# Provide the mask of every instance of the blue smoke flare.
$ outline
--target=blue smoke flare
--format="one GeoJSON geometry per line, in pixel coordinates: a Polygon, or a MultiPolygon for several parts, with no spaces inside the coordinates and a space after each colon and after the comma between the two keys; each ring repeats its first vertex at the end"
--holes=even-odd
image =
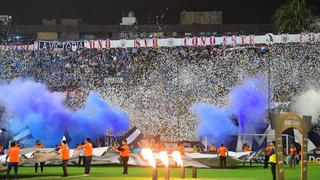
{"type": "Polygon", "coordinates": [[[210,143],[220,144],[225,142],[225,140],[230,136],[228,135],[233,135],[237,133],[238,129],[231,121],[229,118],[228,114],[222,109],[215,106],[211,104],[207,104],[199,103],[200,104],[196,104],[192,105],[191,110],[194,113],[198,115],[200,119],[200,123],[198,127],[198,135],[201,137],[205,136],[206,138],[207,136],[210,143]]]}
{"type": "Polygon", "coordinates": [[[108,102],[101,98],[98,93],[93,92],[88,95],[84,108],[77,111],[72,111],[64,106],[64,97],[61,93],[50,92],[44,84],[38,83],[32,80],[27,80],[17,79],[7,83],[1,83],[0,88],[0,104],[5,107],[5,116],[7,120],[4,124],[11,134],[16,134],[27,128],[29,128],[32,134],[33,139],[40,139],[45,146],[52,147],[59,143],[66,130],[67,130],[72,139],[71,146],[82,141],[87,137],[94,139],[105,133],[107,129],[113,129],[114,133],[119,133],[125,131],[129,128],[129,119],[128,115],[117,108],[110,106],[108,102]]]}
{"type": "Polygon", "coordinates": [[[191,108],[191,112],[197,115],[200,119],[200,123],[198,127],[198,135],[201,137],[208,137],[210,142],[217,144],[223,142],[227,143],[227,138],[231,135],[243,134],[247,133],[259,133],[259,130],[265,128],[266,122],[265,122],[267,106],[268,102],[268,98],[266,89],[265,84],[267,84],[263,78],[257,78],[246,81],[243,85],[241,85],[232,89],[229,95],[230,102],[226,107],[222,108],[218,108],[217,106],[208,104],[194,104],[191,108]]]}
{"type": "Polygon", "coordinates": [[[230,102],[228,108],[232,113],[238,117],[238,120],[240,133],[257,133],[264,128],[266,124],[265,119],[267,114],[268,98],[267,91],[265,85],[267,84],[264,79],[253,79],[247,81],[242,85],[233,89],[230,94],[230,102]]]}

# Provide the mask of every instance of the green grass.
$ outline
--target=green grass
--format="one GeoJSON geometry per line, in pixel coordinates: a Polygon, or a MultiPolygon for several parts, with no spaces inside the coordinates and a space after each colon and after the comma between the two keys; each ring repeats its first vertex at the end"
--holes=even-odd
{"type": "MultiPolygon", "coordinates": [[[[84,172],[84,167],[68,167],[69,177],[64,179],[70,179],[74,180],[79,179],[103,180],[107,179],[118,180],[148,180],[152,179],[152,169],[148,167],[129,167],[129,175],[124,177],[121,173],[122,171],[122,167],[99,166],[95,166],[91,168],[91,177],[86,177],[82,176],[84,172]]],[[[266,180],[271,180],[272,178],[270,169],[264,169],[258,165],[253,167],[248,166],[240,167],[232,169],[198,169],[198,180],[266,180]]],[[[42,179],[47,180],[62,179],[59,175],[62,175],[62,167],[45,167],[43,175],[34,175],[34,167],[19,167],[19,179],[42,179]]],[[[296,180],[300,179],[300,167],[294,168],[286,168],[285,172],[285,176],[286,180],[296,180]]],[[[320,180],[320,166],[309,166],[308,169],[308,180],[320,180]]],[[[170,168],[170,179],[175,180],[179,179],[179,168],[170,168]]],[[[187,167],[186,172],[186,180],[191,180],[192,169],[187,167]]],[[[159,180],[164,180],[163,172],[163,168],[159,168],[158,173],[159,180]]],[[[0,173],[0,179],[5,179],[4,174],[6,173],[0,173]]]]}

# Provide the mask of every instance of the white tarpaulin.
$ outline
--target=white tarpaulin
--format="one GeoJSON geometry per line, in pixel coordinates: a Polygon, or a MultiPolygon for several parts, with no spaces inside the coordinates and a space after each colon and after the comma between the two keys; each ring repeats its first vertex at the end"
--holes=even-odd
{"type": "MultiPolygon", "coordinates": [[[[49,148],[45,148],[40,150],[35,148],[29,148],[25,149],[21,149],[20,154],[20,165],[27,166],[33,166],[35,162],[46,162],[46,164],[57,165],[61,165],[61,155],[57,153],[54,149],[49,148]]],[[[187,153],[183,159],[184,165],[186,167],[202,167],[206,168],[211,167],[219,167],[219,157],[215,154],[187,153]]],[[[112,164],[121,164],[119,153],[110,151],[111,147],[103,147],[101,148],[93,148],[93,159],[92,164],[99,164],[103,165],[112,164]]],[[[230,167],[237,166],[243,162],[243,156],[249,156],[250,152],[229,152],[229,155],[227,159],[227,165],[230,167]]],[[[139,153],[131,153],[129,160],[129,165],[138,166],[149,166],[149,163],[143,159],[139,153]]],[[[78,164],[78,156],[72,148],[70,151],[71,157],[69,163],[74,165],[78,164]]],[[[4,164],[6,155],[2,155],[0,158],[0,164],[4,164]]],[[[175,162],[170,158],[170,166],[175,166],[175,162]]],[[[164,166],[159,160],[157,166],[164,166]]],[[[156,157],[157,152],[154,156],[156,157]]]]}

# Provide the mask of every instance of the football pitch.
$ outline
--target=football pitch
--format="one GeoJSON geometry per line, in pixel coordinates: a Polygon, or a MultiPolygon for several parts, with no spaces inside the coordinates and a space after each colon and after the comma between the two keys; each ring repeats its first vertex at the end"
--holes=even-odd
{"type": "MultiPolygon", "coordinates": [[[[152,180],[152,169],[149,167],[129,167],[129,175],[124,177],[121,173],[123,168],[112,166],[95,166],[91,167],[91,176],[87,177],[83,176],[84,171],[84,167],[74,167],[72,166],[68,167],[69,177],[65,178],[61,177],[62,173],[62,168],[57,166],[50,166],[44,168],[44,173],[42,174],[34,175],[34,167],[19,167],[19,175],[18,179],[41,179],[45,180],[64,179],[73,179],[71,180],[79,179],[106,180],[104,179],[117,180],[152,180]]],[[[264,169],[259,165],[255,165],[253,166],[239,166],[238,168],[228,169],[198,169],[198,180],[266,180],[270,180],[272,179],[270,167],[268,169],[264,169]]],[[[296,180],[300,179],[300,167],[290,168],[286,167],[285,172],[285,180],[296,180]]],[[[308,169],[308,180],[320,180],[320,166],[309,166],[308,169]]],[[[179,168],[170,168],[170,179],[175,180],[179,180],[179,168]]],[[[186,168],[186,180],[192,180],[192,168],[186,168]]],[[[158,168],[158,180],[164,180],[163,168],[158,168]]],[[[0,176],[0,179],[5,179],[5,174],[3,171],[0,176]]],[[[13,178],[11,175],[11,179],[13,178]]]]}

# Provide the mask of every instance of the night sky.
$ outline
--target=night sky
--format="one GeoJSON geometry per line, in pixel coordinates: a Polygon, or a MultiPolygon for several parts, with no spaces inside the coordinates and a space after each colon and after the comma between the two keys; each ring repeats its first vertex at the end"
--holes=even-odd
{"type": "MultiPolygon", "coordinates": [[[[223,24],[266,23],[272,23],[272,15],[284,0],[1,0],[0,9],[0,14],[8,14],[14,16],[17,24],[40,24],[43,17],[74,17],[81,18],[89,24],[119,24],[121,19],[123,10],[126,14],[130,10],[136,11],[135,12],[140,24],[152,24],[156,22],[156,18],[158,15],[160,24],[175,24],[179,22],[179,15],[181,10],[197,10],[208,10],[206,11],[217,10],[223,12],[223,24]]],[[[306,0],[311,4],[318,7],[320,6],[320,0],[306,0]]]]}

